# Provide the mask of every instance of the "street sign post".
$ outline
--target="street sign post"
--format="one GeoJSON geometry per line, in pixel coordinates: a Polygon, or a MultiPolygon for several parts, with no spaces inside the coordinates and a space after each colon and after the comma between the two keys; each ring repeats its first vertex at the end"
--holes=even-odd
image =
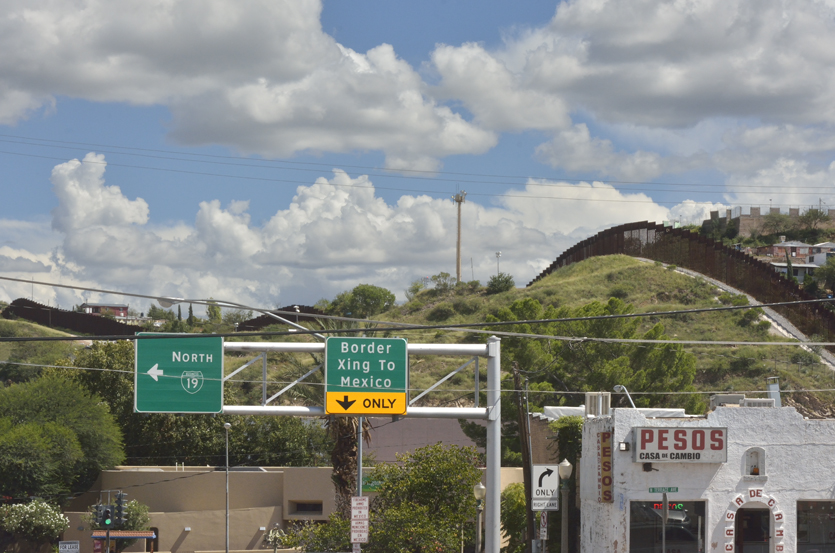
{"type": "Polygon", "coordinates": [[[184,337],[179,334],[170,337],[140,340],[136,340],[135,387],[135,412],[146,413],[221,413],[223,408],[223,341],[221,337],[184,337]]]}
{"type": "Polygon", "coordinates": [[[338,415],[406,415],[408,398],[408,356],[406,340],[397,338],[328,337],[325,346],[325,409],[327,414],[338,415]]]}
{"type": "Polygon", "coordinates": [[[532,510],[537,511],[559,511],[559,465],[533,465],[532,475],[531,490],[532,510]]]}

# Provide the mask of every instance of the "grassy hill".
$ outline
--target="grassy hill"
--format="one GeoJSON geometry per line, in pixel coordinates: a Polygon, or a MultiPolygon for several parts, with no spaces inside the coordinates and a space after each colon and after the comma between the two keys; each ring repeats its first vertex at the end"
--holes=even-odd
{"type": "MultiPolygon", "coordinates": [[[[577,308],[595,301],[604,303],[614,296],[631,305],[632,312],[650,314],[640,319],[640,330],[645,332],[660,322],[671,339],[706,341],[779,342],[786,340],[770,331],[767,324],[752,320],[741,311],[660,316],[651,314],[657,312],[721,306],[720,300],[731,301],[728,296],[706,281],[679,273],[660,264],[643,262],[627,256],[597,257],[560,269],[529,288],[517,288],[498,294],[488,295],[485,288],[476,283],[462,284],[445,291],[435,289],[425,290],[415,295],[412,300],[374,318],[381,320],[422,325],[478,324],[519,300],[530,298],[546,306],[577,308]]],[[[685,345],[683,349],[694,357],[696,366],[694,385],[705,403],[710,391],[764,391],[767,377],[778,376],[783,390],[794,390],[783,395],[784,403],[798,402],[805,414],[827,413],[835,417],[835,411],[829,410],[835,395],[828,390],[835,388],[835,373],[821,363],[817,355],[797,347],[685,345]]],[[[36,343],[0,343],[0,362],[7,360],[46,364],[71,354],[75,344],[56,342],[36,343]]],[[[321,359],[308,355],[270,354],[268,358],[268,393],[272,394],[313,367],[321,359]]],[[[468,360],[460,357],[429,356],[411,358],[410,387],[422,391],[468,360]]],[[[469,366],[421,401],[422,405],[473,405],[473,367],[469,366]]],[[[483,342],[490,335],[440,329],[387,331],[373,328],[366,331],[368,335],[404,337],[415,343],[483,342]]],[[[261,365],[259,361],[235,377],[227,388],[228,401],[236,403],[261,403],[261,365]]],[[[322,403],[321,377],[314,375],[307,384],[300,384],[275,404],[322,403]]],[[[49,336],[61,333],[25,322],[0,320],[0,336],[49,336]]],[[[229,354],[226,359],[226,372],[231,372],[253,358],[253,354],[229,354]]],[[[270,341],[313,340],[309,337],[285,336],[248,337],[239,338],[246,341],[266,340],[270,341]]],[[[266,330],[285,331],[286,327],[276,325],[266,330]]],[[[480,380],[485,381],[485,368],[482,362],[480,380]]],[[[24,368],[14,369],[7,365],[4,370],[32,371],[24,368]]],[[[543,369],[535,366],[521,368],[530,371],[543,369]]]]}
{"type": "MultiPolygon", "coordinates": [[[[407,303],[375,317],[380,320],[426,325],[477,324],[518,300],[531,298],[546,306],[577,308],[594,301],[605,302],[614,296],[630,304],[636,314],[721,306],[720,298],[729,301],[729,297],[707,281],[682,274],[660,264],[643,262],[627,256],[609,256],[590,259],[561,269],[529,288],[519,288],[489,296],[483,287],[465,283],[448,291],[424,290],[407,303]]],[[[694,356],[697,369],[694,384],[706,404],[709,391],[764,391],[767,377],[779,376],[782,389],[799,391],[784,395],[784,403],[795,401],[819,412],[832,402],[833,393],[805,391],[835,389],[835,375],[815,354],[796,347],[687,345],[684,350],[694,356]]],[[[662,323],[670,339],[707,341],[778,342],[787,340],[769,331],[768,325],[746,317],[743,311],[642,317],[640,327],[644,332],[657,323],[662,323]]],[[[423,390],[462,364],[467,359],[438,357],[412,358],[410,378],[412,389],[423,390]]],[[[470,366],[427,396],[429,405],[472,405],[473,372],[470,366]]],[[[377,335],[396,335],[414,342],[470,343],[484,341],[487,335],[439,329],[381,332],[377,335]]],[[[314,365],[314,359],[274,355],[270,357],[270,378],[287,383],[314,365]]],[[[251,382],[243,385],[238,401],[249,401],[245,396],[260,397],[260,386],[251,382]]],[[[260,368],[252,368],[242,373],[244,379],[258,379],[260,368]]],[[[322,392],[312,383],[304,393],[314,398],[322,392]]],[[[230,360],[229,367],[241,366],[250,356],[230,360]]],[[[523,367],[523,370],[537,370],[541,367],[523,367]]]]}
{"type": "MultiPolygon", "coordinates": [[[[3,363],[8,361],[23,363],[49,365],[60,359],[69,357],[77,347],[82,347],[75,342],[52,341],[44,342],[0,342],[0,381],[26,379],[36,375],[41,371],[36,367],[29,367],[3,363]]],[[[8,320],[0,318],[0,337],[44,337],[71,336],[68,333],[41,326],[24,320],[8,320]]]]}

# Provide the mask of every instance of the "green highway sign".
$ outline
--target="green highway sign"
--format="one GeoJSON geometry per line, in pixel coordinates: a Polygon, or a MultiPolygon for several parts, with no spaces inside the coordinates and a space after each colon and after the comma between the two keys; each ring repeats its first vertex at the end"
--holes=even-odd
{"type": "Polygon", "coordinates": [[[325,405],[327,414],[360,415],[380,414],[387,415],[401,415],[406,413],[408,398],[408,356],[406,339],[397,338],[328,337],[325,346],[325,405]]]}
{"type": "Polygon", "coordinates": [[[674,493],[678,492],[678,487],[653,487],[649,488],[649,493],[674,493]]]}
{"type": "MultiPolygon", "coordinates": [[[[137,340],[135,351],[135,412],[146,413],[221,413],[223,406],[223,341],[221,337],[184,337],[196,335],[167,335],[163,338],[137,340]]],[[[142,333],[138,335],[148,335],[163,336],[158,334],[142,333]]]]}

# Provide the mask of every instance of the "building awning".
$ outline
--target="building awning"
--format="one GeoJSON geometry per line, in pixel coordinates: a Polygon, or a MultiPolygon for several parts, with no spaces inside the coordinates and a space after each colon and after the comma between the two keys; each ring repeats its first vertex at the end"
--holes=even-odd
{"type": "MultiPolygon", "coordinates": [[[[156,536],[153,530],[143,531],[119,530],[110,530],[110,539],[155,539],[156,536]]],[[[92,539],[107,539],[107,530],[94,530],[91,535],[92,539]]]]}

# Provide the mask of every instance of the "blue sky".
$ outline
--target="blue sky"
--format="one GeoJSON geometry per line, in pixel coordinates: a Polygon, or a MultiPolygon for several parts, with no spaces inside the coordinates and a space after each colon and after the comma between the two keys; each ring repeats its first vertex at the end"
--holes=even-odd
{"type": "MultiPolygon", "coordinates": [[[[388,287],[400,297],[413,279],[455,269],[455,207],[450,198],[458,189],[468,192],[463,214],[463,278],[485,281],[495,272],[495,251],[502,251],[502,267],[523,286],[570,245],[612,225],[639,220],[699,222],[713,209],[774,205],[782,208],[832,205],[835,36],[832,7],[823,2],[752,0],[673,2],[654,0],[573,0],[569,2],[430,1],[404,2],[313,0],[210,0],[49,2],[16,0],[0,5],[0,241],[0,276],[180,297],[218,298],[261,307],[314,302],[366,282],[388,287]]],[[[83,301],[122,301],[116,298],[36,286],[34,300],[68,307],[83,301]]],[[[1,283],[0,301],[33,294],[29,286],[1,283]]]]}

